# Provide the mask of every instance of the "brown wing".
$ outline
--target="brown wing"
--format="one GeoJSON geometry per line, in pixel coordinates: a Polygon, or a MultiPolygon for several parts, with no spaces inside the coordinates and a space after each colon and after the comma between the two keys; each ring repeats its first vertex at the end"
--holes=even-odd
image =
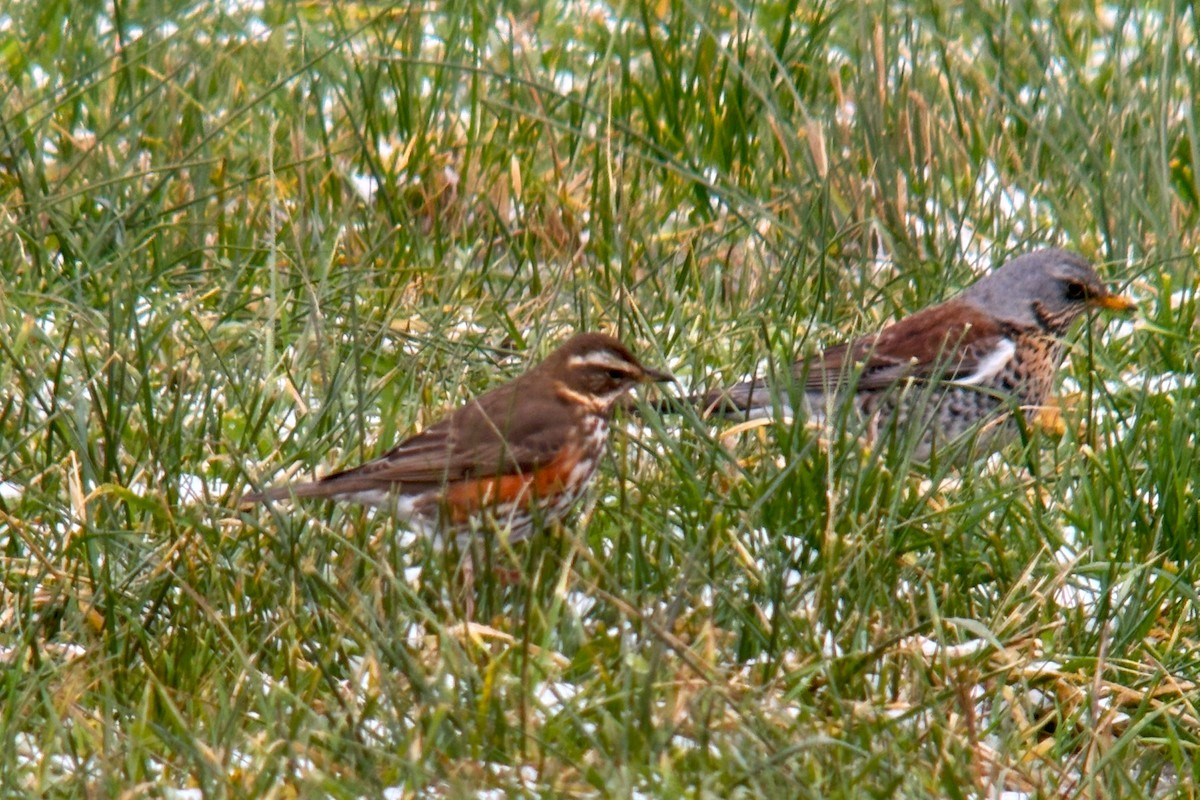
{"type": "Polygon", "coordinates": [[[839,388],[845,381],[857,375],[856,388],[864,390],[884,389],[902,379],[933,377],[946,380],[953,380],[972,375],[1010,332],[992,318],[961,302],[950,301],[902,319],[877,334],[862,337],[850,343],[831,347],[808,361],[797,362],[794,368],[795,378],[804,380],[805,391],[825,392],[839,388]]]}
{"type": "Polygon", "coordinates": [[[528,392],[520,379],[484,394],[426,430],[406,440],[381,457],[357,467],[325,476],[319,481],[268,490],[261,496],[246,496],[244,502],[290,497],[323,497],[374,490],[390,491],[401,485],[407,491],[421,491],[466,478],[525,473],[551,462],[570,439],[570,428],[574,423],[573,410],[552,392],[528,392]]]}
{"type": "MultiPolygon", "coordinates": [[[[932,377],[949,380],[970,376],[1010,332],[993,319],[958,301],[949,301],[900,320],[876,334],[862,337],[849,343],[832,346],[813,358],[797,361],[792,367],[792,376],[808,394],[838,391],[848,380],[857,379],[855,386],[863,390],[884,389],[902,379],[932,377]]],[[[776,403],[781,403],[786,411],[788,396],[762,377],[703,395],[698,401],[702,409],[718,413],[753,416],[772,411],[776,403]]]]}

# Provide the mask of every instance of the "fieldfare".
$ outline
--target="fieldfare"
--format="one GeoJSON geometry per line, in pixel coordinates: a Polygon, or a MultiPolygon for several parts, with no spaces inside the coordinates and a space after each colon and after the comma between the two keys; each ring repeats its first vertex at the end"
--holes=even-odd
{"type": "Polygon", "coordinates": [[[703,410],[746,419],[773,415],[776,410],[791,416],[793,398],[800,398],[808,418],[820,423],[839,398],[846,398],[865,422],[867,438],[890,436],[913,441],[912,458],[924,462],[937,452],[959,462],[1001,449],[1020,433],[1021,425],[1032,422],[1045,405],[1066,350],[1062,338],[1073,321],[1091,307],[1125,312],[1134,308],[1133,301],[1106,288],[1090,264],[1077,254],[1057,249],[1044,249],[1013,259],[948,300],[901,319],[877,332],[793,363],[789,385],[780,386],[758,378],[694,398],[703,410]]]}
{"type": "Polygon", "coordinates": [[[426,534],[452,536],[463,541],[482,526],[490,526],[513,542],[524,539],[540,524],[547,525],[562,518],[581,495],[594,474],[606,448],[609,424],[615,404],[636,384],[673,380],[667,373],[646,367],[617,339],[600,333],[582,333],[572,337],[537,365],[515,379],[485,393],[422,432],[402,442],[380,458],[312,482],[291,484],[244,496],[243,503],[312,497],[348,501],[390,509],[415,529],[426,534]]]}

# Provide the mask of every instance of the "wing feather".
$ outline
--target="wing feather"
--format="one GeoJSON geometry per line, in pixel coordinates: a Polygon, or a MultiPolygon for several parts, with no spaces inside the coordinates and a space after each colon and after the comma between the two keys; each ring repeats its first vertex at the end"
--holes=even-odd
{"type": "Polygon", "coordinates": [[[558,398],[538,400],[535,395],[523,393],[519,383],[499,387],[483,395],[426,430],[402,442],[379,458],[354,468],[326,476],[315,484],[331,494],[377,489],[390,489],[401,485],[410,490],[433,488],[466,478],[527,473],[552,461],[570,437],[568,427],[574,423],[572,410],[558,398]],[[518,400],[522,403],[518,414],[516,405],[518,400]]]}
{"type": "Polygon", "coordinates": [[[975,374],[982,362],[1008,339],[1009,332],[994,319],[961,302],[952,301],[925,310],[897,322],[876,334],[862,337],[850,343],[832,347],[807,362],[797,362],[795,376],[804,379],[805,390],[815,392],[836,391],[857,375],[856,388],[863,390],[879,390],[906,378],[932,378],[951,380],[975,374]]]}
{"type": "MultiPolygon", "coordinates": [[[[908,378],[931,378],[940,380],[971,379],[983,368],[992,369],[998,349],[1012,349],[1011,331],[993,318],[960,301],[951,300],[900,320],[879,332],[828,348],[814,357],[797,361],[792,367],[792,378],[807,394],[837,392],[851,382],[858,390],[882,390],[908,378]]],[[[699,403],[704,410],[718,413],[757,416],[771,412],[775,403],[782,403],[786,412],[787,396],[764,378],[756,378],[703,396],[699,403]]]]}

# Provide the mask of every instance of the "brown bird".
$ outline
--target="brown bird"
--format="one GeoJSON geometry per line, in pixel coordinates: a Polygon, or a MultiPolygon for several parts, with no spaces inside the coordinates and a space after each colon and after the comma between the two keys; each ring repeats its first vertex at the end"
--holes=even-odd
{"type": "Polygon", "coordinates": [[[814,357],[793,363],[790,385],[779,386],[758,378],[695,398],[704,410],[747,419],[792,412],[791,399],[800,397],[809,418],[821,423],[831,402],[851,390],[854,408],[867,422],[867,437],[877,437],[880,427],[903,439],[910,430],[915,442],[912,457],[922,462],[954,443],[953,460],[985,455],[1001,448],[1019,434],[1018,414],[1031,423],[1043,408],[1065,354],[1062,338],[1074,320],[1091,307],[1125,312],[1135,307],[1134,301],[1109,291],[1086,259],[1065,250],[1045,249],[1014,258],[949,300],[905,317],[875,333],[828,349],[814,357]],[[964,447],[968,433],[974,433],[974,449],[964,447]]]}
{"type": "Polygon", "coordinates": [[[571,338],[540,363],[508,383],[492,389],[375,460],[312,482],[291,484],[244,496],[242,503],[313,497],[355,502],[390,509],[420,532],[465,538],[487,524],[514,542],[526,538],[535,528],[561,519],[581,495],[593,476],[607,445],[609,423],[615,403],[636,384],[674,380],[668,373],[645,367],[618,339],[599,333],[581,333],[571,338]]]}

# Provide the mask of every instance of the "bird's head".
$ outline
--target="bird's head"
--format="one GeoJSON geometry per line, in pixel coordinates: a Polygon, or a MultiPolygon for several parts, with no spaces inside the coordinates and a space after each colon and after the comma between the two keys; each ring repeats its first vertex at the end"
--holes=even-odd
{"type": "Polygon", "coordinates": [[[602,333],[582,333],[574,336],[547,357],[539,368],[554,381],[561,396],[585,403],[593,410],[607,414],[625,393],[638,384],[670,381],[674,378],[668,373],[646,367],[617,339],[602,333]]]}
{"type": "Polygon", "coordinates": [[[1089,308],[1099,308],[1116,311],[1129,311],[1136,307],[1131,299],[1113,292],[1105,285],[1089,262],[1077,254],[1058,249],[1043,249],[1013,259],[966,289],[961,296],[962,300],[997,318],[1023,326],[1036,325],[1053,334],[1062,334],[1075,319],[1089,308]]]}

